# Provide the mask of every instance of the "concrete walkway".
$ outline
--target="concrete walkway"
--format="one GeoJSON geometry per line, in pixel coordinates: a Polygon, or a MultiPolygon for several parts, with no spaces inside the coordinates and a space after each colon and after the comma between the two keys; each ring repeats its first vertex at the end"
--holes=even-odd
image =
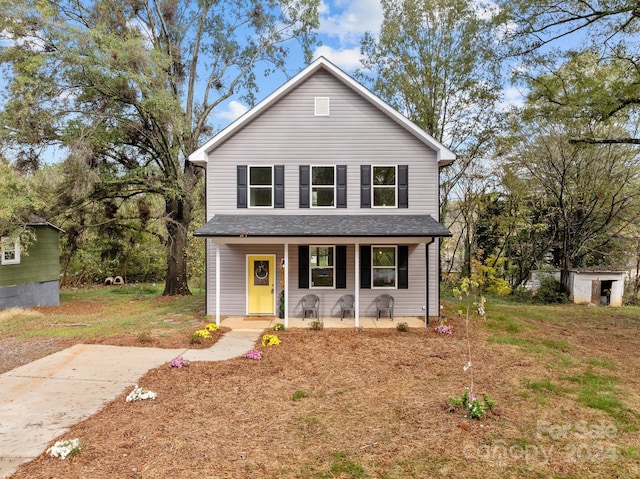
{"type": "MultiPolygon", "coordinates": [[[[145,373],[180,356],[190,361],[219,361],[241,356],[253,347],[266,329],[272,329],[274,324],[283,321],[273,317],[257,318],[225,317],[220,325],[232,328],[213,347],[204,350],[150,348],[79,344],[0,375],[0,479],[8,478],[15,472],[20,464],[28,462],[39,456],[55,438],[63,434],[72,426],[98,412],[105,404],[124,392],[131,389],[145,373]]],[[[397,318],[395,322],[388,319],[360,318],[360,326],[364,328],[395,328],[398,322],[407,322],[410,328],[424,328],[423,317],[397,318]]],[[[325,328],[353,328],[355,324],[352,318],[322,317],[325,328]]],[[[289,328],[308,328],[313,320],[290,317],[289,328]]]]}
{"type": "Polygon", "coordinates": [[[253,348],[264,330],[257,329],[236,329],[226,333],[213,347],[203,350],[144,348],[79,344],[0,375],[0,478],[8,478],[15,472],[20,464],[28,462],[39,456],[54,439],[64,433],[72,426],[96,413],[109,401],[133,387],[147,371],[167,363],[178,356],[191,361],[217,361],[238,357],[253,348]]]}

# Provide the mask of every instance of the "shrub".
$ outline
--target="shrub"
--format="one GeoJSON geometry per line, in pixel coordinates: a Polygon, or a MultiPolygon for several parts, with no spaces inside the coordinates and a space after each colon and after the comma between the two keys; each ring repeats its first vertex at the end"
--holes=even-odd
{"type": "Polygon", "coordinates": [[[400,332],[406,332],[409,330],[409,326],[408,325],[406,322],[401,322],[396,325],[396,329],[400,332]]]}
{"type": "Polygon", "coordinates": [[[323,330],[323,322],[320,320],[315,320],[310,323],[310,329],[318,331],[319,330],[323,330]]]}
{"type": "Polygon", "coordinates": [[[491,400],[485,393],[481,399],[474,397],[470,397],[470,393],[469,389],[465,389],[464,393],[458,398],[453,396],[449,398],[449,402],[455,409],[460,408],[466,409],[468,416],[473,419],[482,419],[486,414],[487,410],[492,411],[495,405],[495,401],[491,400]]]}
{"type": "Polygon", "coordinates": [[[540,279],[540,289],[534,294],[537,301],[547,304],[560,303],[567,303],[568,299],[567,295],[561,291],[560,284],[556,279],[549,275],[542,275],[540,279]]]}
{"type": "Polygon", "coordinates": [[[148,332],[144,331],[144,332],[139,333],[137,337],[138,342],[143,343],[152,343],[153,339],[152,335],[148,332]]]}

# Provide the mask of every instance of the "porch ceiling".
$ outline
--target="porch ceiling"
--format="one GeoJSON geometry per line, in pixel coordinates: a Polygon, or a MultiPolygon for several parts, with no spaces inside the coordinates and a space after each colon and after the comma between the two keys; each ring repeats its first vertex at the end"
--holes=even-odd
{"type": "Polygon", "coordinates": [[[319,238],[353,239],[360,238],[365,240],[385,238],[397,240],[409,238],[416,242],[437,237],[447,237],[452,235],[444,226],[428,215],[398,215],[384,214],[350,215],[329,214],[323,215],[284,215],[264,214],[236,215],[220,214],[213,217],[195,233],[196,236],[223,239],[227,242],[237,242],[237,239],[250,239],[269,238],[273,239],[314,237],[319,238]]]}

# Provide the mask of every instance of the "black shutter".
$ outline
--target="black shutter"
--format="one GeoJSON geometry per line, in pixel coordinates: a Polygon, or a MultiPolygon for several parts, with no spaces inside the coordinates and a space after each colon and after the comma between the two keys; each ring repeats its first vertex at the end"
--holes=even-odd
{"type": "Polygon", "coordinates": [[[309,208],[310,194],[310,165],[299,165],[299,208],[309,208]]]}
{"type": "Polygon", "coordinates": [[[361,208],[371,208],[371,165],[361,165],[361,208]]]}
{"type": "Polygon", "coordinates": [[[247,208],[247,190],[248,186],[247,169],[247,165],[237,165],[237,208],[247,208]]]}
{"type": "Polygon", "coordinates": [[[337,208],[347,208],[347,165],[339,165],[336,167],[337,173],[337,179],[336,183],[337,187],[337,208]]]}
{"type": "Polygon", "coordinates": [[[398,165],[398,208],[408,208],[408,165],[398,165]]]}
{"type": "Polygon", "coordinates": [[[370,245],[364,245],[360,247],[360,285],[361,289],[371,289],[371,252],[372,250],[370,245]]]}
{"type": "Polygon", "coordinates": [[[398,245],[398,289],[408,289],[408,265],[409,261],[408,246],[406,245],[398,245]]]}
{"type": "Polygon", "coordinates": [[[284,208],[284,165],[274,165],[274,208],[284,208]]]}
{"type": "Polygon", "coordinates": [[[309,289],[309,245],[299,245],[298,250],[298,289],[309,289]]]}
{"type": "Polygon", "coordinates": [[[347,285],[347,245],[336,245],[336,289],[346,289],[347,285]]]}

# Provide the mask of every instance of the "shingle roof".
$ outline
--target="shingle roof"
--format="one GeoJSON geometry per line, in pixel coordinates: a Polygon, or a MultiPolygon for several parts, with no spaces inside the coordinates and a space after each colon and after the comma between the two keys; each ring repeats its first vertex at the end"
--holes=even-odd
{"type": "Polygon", "coordinates": [[[306,236],[321,237],[447,237],[452,234],[441,224],[428,215],[400,215],[380,214],[358,215],[261,215],[257,214],[247,215],[231,215],[217,214],[195,233],[196,236],[211,237],[294,237],[306,236]]]}

